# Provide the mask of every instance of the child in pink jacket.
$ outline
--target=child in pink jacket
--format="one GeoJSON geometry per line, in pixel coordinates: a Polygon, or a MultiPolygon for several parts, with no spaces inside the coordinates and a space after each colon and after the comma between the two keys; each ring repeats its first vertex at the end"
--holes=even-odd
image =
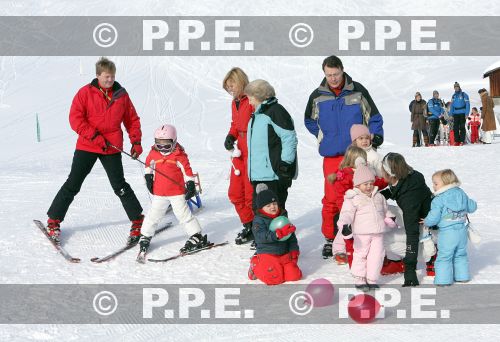
{"type": "Polygon", "coordinates": [[[383,263],[385,252],[383,241],[383,234],[388,226],[393,228],[397,227],[394,220],[396,216],[388,210],[387,202],[384,197],[377,192],[378,188],[374,186],[375,176],[367,166],[361,165],[355,171],[353,180],[354,188],[346,192],[338,223],[338,227],[343,227],[342,232],[345,239],[354,238],[354,252],[351,272],[355,280],[355,284],[356,288],[364,291],[378,288],[377,282],[383,263]]]}

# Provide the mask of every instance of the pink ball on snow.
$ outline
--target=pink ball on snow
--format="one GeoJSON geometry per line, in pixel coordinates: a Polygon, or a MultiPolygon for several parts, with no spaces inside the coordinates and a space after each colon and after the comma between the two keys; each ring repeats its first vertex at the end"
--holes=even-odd
{"type": "Polygon", "coordinates": [[[329,280],[324,278],[320,278],[314,280],[307,286],[306,291],[312,298],[312,304],[307,298],[305,302],[311,305],[311,304],[315,307],[321,307],[328,306],[333,304],[334,292],[334,287],[329,280]]]}

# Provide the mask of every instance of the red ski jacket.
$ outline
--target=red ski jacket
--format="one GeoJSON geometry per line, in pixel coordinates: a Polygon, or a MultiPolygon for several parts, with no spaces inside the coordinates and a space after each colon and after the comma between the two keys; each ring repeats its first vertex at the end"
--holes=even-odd
{"type": "Polygon", "coordinates": [[[253,106],[249,102],[248,96],[243,96],[240,100],[238,108],[236,106],[236,102],[234,99],[232,102],[232,119],[230,129],[228,133],[232,136],[238,141],[237,146],[242,151],[242,155],[245,160],[248,154],[247,143],[247,129],[248,123],[252,114],[254,110],[253,106]]]}
{"type": "Polygon", "coordinates": [[[141,141],[141,134],[140,120],[125,88],[121,87],[118,82],[114,82],[112,89],[112,97],[109,101],[99,87],[97,79],[94,79],[91,83],[86,85],[79,90],[73,100],[70,111],[69,118],[71,128],[79,135],[75,149],[102,154],[113,154],[118,152],[111,147],[104,151],[92,142],[92,138],[99,132],[105,139],[118,148],[123,149],[123,133],[120,125],[123,123],[128,133],[131,144],[132,143],[141,141]]]}
{"type": "Polygon", "coordinates": [[[170,196],[183,195],[185,192],[185,181],[190,180],[194,180],[194,176],[189,161],[188,157],[183,148],[180,144],[177,144],[173,152],[167,155],[163,155],[153,146],[146,159],[146,173],[153,171],[149,168],[152,167],[159,172],[154,172],[153,193],[154,195],[163,196],[170,196]],[[168,176],[170,179],[166,178],[164,175],[168,176]]]}

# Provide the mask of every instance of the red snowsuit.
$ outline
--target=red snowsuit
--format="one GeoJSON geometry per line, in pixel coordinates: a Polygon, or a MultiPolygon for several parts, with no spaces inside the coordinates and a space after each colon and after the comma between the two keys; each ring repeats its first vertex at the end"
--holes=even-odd
{"type": "Polygon", "coordinates": [[[240,99],[238,108],[234,99],[232,102],[232,119],[230,129],[228,134],[234,137],[237,141],[237,147],[241,152],[241,156],[236,158],[231,158],[235,168],[240,171],[240,175],[236,176],[233,169],[231,167],[230,182],[228,193],[228,197],[235,207],[242,223],[247,223],[252,221],[254,217],[252,206],[253,189],[248,177],[247,172],[248,149],[247,146],[247,129],[248,123],[253,112],[253,107],[245,95],[240,99]]]}
{"type": "MultiPolygon", "coordinates": [[[[146,159],[146,167],[150,167],[153,160],[154,162],[154,168],[157,172],[154,173],[153,194],[159,196],[170,196],[183,195],[185,192],[185,185],[184,172],[187,177],[193,177],[193,173],[186,153],[181,145],[177,143],[173,152],[167,155],[163,155],[153,147],[152,148],[146,159]],[[167,178],[161,174],[167,175],[170,179],[167,178]]],[[[145,173],[149,173],[148,169],[145,173]]]]}
{"type": "Polygon", "coordinates": [[[476,143],[479,139],[479,127],[481,123],[481,118],[479,113],[475,114],[473,114],[469,115],[468,120],[468,125],[471,131],[471,143],[476,143]]]}
{"type": "Polygon", "coordinates": [[[131,143],[140,142],[141,138],[140,120],[125,88],[121,87],[118,82],[114,82],[113,86],[108,96],[111,94],[111,102],[107,100],[105,94],[100,90],[96,78],[92,83],[88,84],[81,88],[75,96],[72,103],[70,111],[69,119],[71,127],[78,135],[76,149],[84,151],[102,154],[111,154],[120,153],[111,147],[104,151],[90,140],[94,137],[97,131],[109,142],[120,149],[123,149],[123,133],[121,127],[122,121],[127,131],[131,143]]]}

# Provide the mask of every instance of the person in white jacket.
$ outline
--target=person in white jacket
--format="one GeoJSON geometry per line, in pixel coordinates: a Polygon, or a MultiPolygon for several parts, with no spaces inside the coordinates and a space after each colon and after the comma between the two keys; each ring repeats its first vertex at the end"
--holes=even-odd
{"type": "Polygon", "coordinates": [[[367,126],[360,124],[355,124],[351,126],[350,133],[352,144],[357,147],[361,148],[365,150],[367,154],[367,163],[371,170],[377,177],[382,178],[382,157],[376,150],[372,145],[371,139],[371,135],[367,126]]]}

